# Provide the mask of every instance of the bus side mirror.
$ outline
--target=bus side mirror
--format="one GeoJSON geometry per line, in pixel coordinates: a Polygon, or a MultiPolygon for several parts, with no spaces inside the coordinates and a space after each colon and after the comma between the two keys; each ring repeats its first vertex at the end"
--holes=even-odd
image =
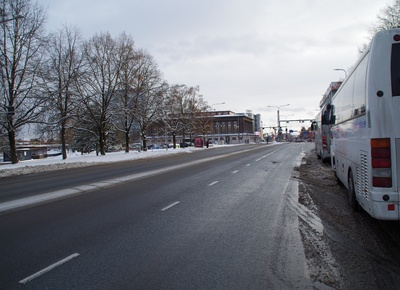
{"type": "Polygon", "coordinates": [[[313,121],[311,125],[311,129],[312,131],[316,131],[317,129],[317,122],[313,121]]]}

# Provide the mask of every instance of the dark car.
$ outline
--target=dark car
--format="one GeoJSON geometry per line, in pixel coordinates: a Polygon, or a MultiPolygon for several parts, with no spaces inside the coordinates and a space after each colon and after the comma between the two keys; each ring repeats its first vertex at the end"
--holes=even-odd
{"type": "Polygon", "coordinates": [[[179,144],[181,148],[189,147],[194,146],[194,143],[184,142],[179,144]]]}
{"type": "Polygon", "coordinates": [[[158,145],[156,144],[152,144],[146,147],[149,149],[160,149],[162,148],[158,145]]]}

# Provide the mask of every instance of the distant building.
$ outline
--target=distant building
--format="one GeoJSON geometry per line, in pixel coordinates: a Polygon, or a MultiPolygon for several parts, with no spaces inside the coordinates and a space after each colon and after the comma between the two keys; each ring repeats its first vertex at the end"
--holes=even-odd
{"type": "MultiPolygon", "coordinates": [[[[192,143],[194,139],[200,137],[204,139],[204,141],[211,140],[216,142],[221,145],[224,144],[237,144],[257,142],[261,141],[262,134],[261,119],[260,115],[253,115],[250,110],[245,113],[237,113],[230,111],[210,111],[208,112],[204,112],[195,117],[198,120],[193,120],[190,129],[187,128],[178,132],[174,132],[177,143],[181,143],[191,141],[192,143]]],[[[172,136],[171,132],[165,132],[165,125],[161,122],[152,124],[147,130],[146,135],[146,142],[149,144],[157,144],[172,143],[172,136]]]]}

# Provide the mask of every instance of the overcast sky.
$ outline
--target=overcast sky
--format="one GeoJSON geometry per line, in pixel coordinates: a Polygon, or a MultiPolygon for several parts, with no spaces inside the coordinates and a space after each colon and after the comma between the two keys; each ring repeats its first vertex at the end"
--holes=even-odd
{"type": "MultiPolygon", "coordinates": [[[[86,40],[97,33],[109,31],[114,37],[124,32],[132,36],[137,48],[147,50],[155,59],[166,80],[171,84],[182,84],[200,87],[200,93],[210,105],[225,101],[225,105],[213,105],[214,110],[230,110],[236,112],[251,110],[256,114],[261,114],[264,126],[276,126],[276,108],[267,107],[291,104],[280,108],[281,120],[314,118],[321,98],[331,81],[337,81],[344,77],[344,71],[334,71],[335,67],[348,70],[359,58],[358,49],[367,41],[367,29],[375,22],[380,11],[393,1],[386,0],[200,0],[38,0],[39,4],[47,9],[47,31],[52,32],[65,25],[78,27],[86,40]]],[[[289,129],[299,129],[299,123],[289,123],[289,129]]]]}

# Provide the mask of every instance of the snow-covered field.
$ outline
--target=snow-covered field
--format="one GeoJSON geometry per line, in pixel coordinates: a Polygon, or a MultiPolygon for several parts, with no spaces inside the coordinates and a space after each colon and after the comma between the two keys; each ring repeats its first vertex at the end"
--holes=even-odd
{"type": "Polygon", "coordinates": [[[22,161],[16,164],[4,163],[0,163],[0,178],[18,175],[42,172],[70,168],[82,167],[92,165],[95,163],[107,163],[139,159],[157,158],[157,157],[174,154],[185,154],[204,149],[200,148],[181,148],[173,149],[158,149],[138,152],[134,151],[127,153],[123,151],[119,152],[108,153],[103,156],[96,156],[95,151],[89,154],[73,153],[68,154],[68,158],[63,161],[62,156],[50,157],[45,159],[41,159],[22,161]]]}

